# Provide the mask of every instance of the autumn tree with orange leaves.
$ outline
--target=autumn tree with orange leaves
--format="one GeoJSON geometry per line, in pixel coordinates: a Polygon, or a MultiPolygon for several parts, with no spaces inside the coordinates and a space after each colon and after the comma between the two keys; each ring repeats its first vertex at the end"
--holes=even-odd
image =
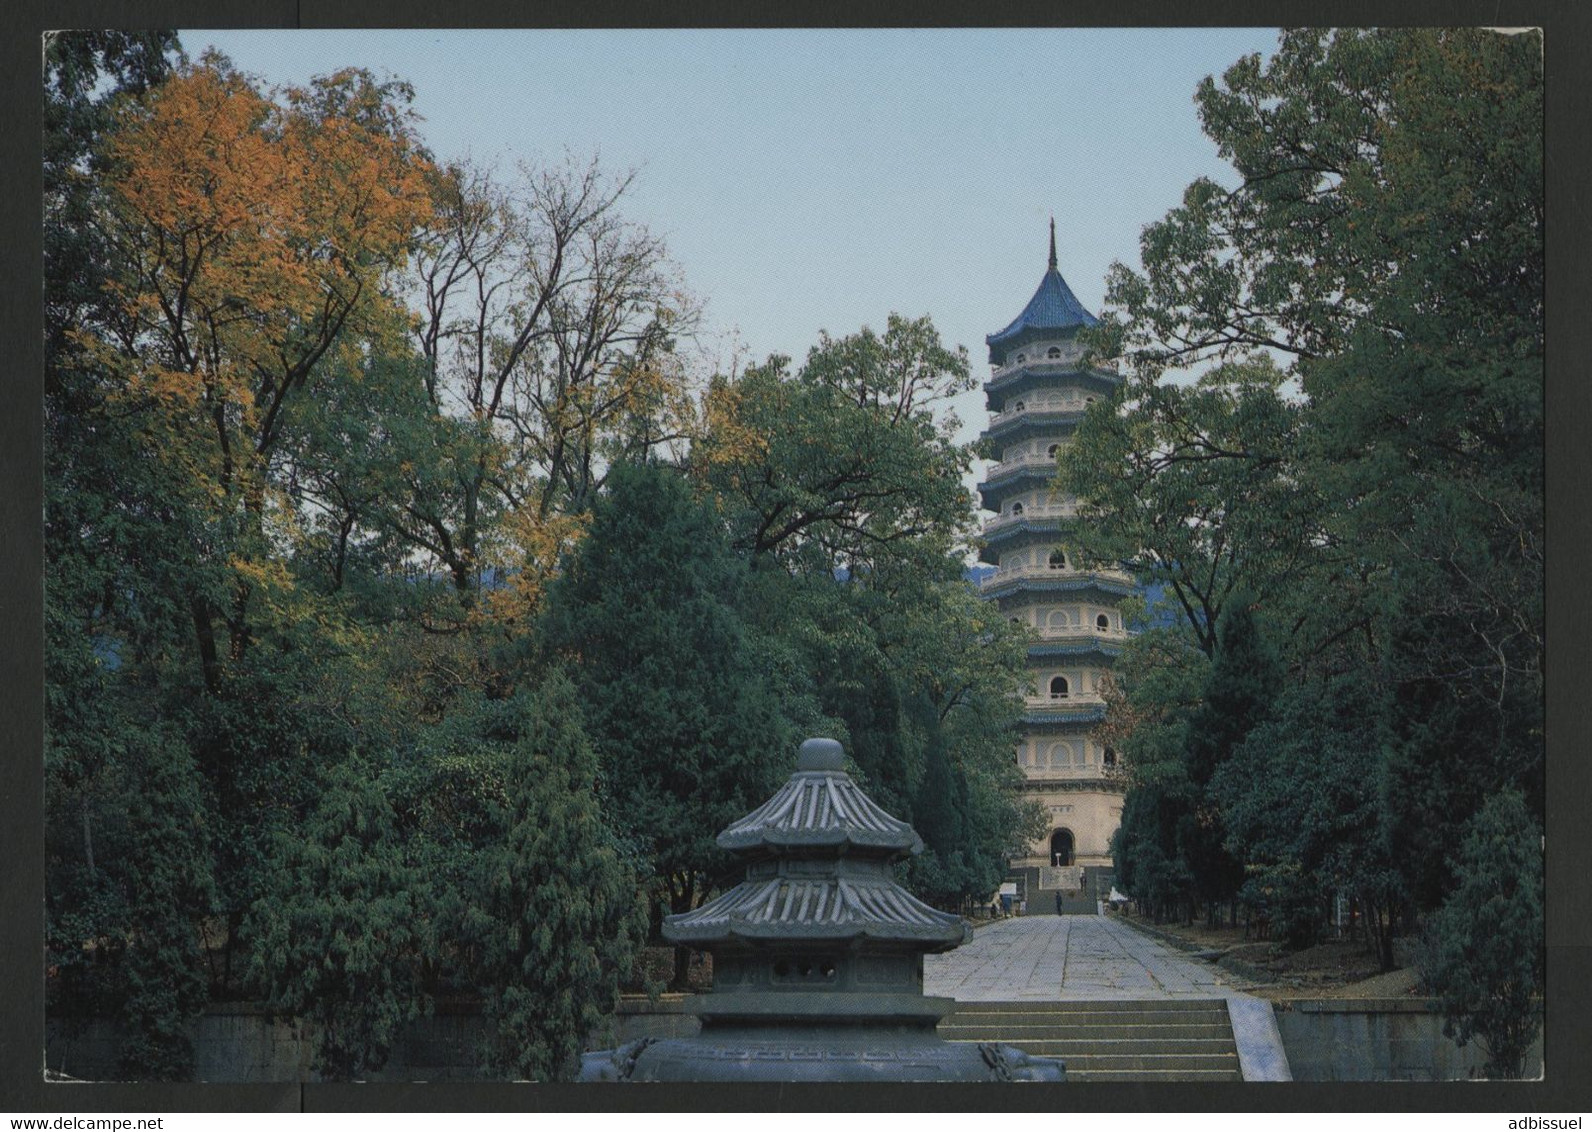
{"type": "Polygon", "coordinates": [[[424,154],[412,132],[405,88],[350,69],[268,99],[221,59],[185,66],[144,100],[128,104],[123,125],[110,139],[104,227],[124,269],[112,286],[125,318],[116,337],[97,341],[99,361],[124,382],[119,398],[143,412],[164,459],[180,465],[194,502],[226,536],[209,549],[231,575],[228,596],[196,588],[189,598],[205,683],[214,690],[225,659],[237,660],[249,645],[251,596],[273,581],[269,545],[294,521],[292,498],[272,484],[271,468],[289,408],[319,364],[356,354],[403,324],[391,283],[430,212],[424,154]],[[225,656],[217,637],[217,618],[226,626],[225,656]]]}

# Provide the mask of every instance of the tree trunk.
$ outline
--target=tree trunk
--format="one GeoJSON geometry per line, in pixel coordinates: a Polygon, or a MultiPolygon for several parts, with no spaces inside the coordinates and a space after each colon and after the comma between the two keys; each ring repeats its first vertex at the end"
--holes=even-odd
{"type": "MultiPolygon", "coordinates": [[[[696,874],[688,873],[681,877],[669,879],[670,911],[677,914],[689,911],[695,906],[696,886],[696,874]]],[[[689,947],[677,945],[674,949],[674,969],[669,985],[671,991],[682,992],[688,989],[689,971],[692,951],[689,947]]]]}
{"type": "Polygon", "coordinates": [[[92,832],[91,816],[88,794],[86,788],[80,799],[80,813],[84,852],[87,871],[92,876],[96,871],[92,832]]]}
{"type": "Polygon", "coordinates": [[[689,972],[692,953],[692,948],[677,944],[674,948],[674,959],[673,974],[668,987],[671,991],[682,992],[688,990],[689,972]]]}
{"type": "Polygon", "coordinates": [[[220,666],[213,621],[212,612],[204,598],[195,595],[190,601],[199,650],[201,669],[206,689],[214,695],[219,689],[220,681],[220,666]]]}

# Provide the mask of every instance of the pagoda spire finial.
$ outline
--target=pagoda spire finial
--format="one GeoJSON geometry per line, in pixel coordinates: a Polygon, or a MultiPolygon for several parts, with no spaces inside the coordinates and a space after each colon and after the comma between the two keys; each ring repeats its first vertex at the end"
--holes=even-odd
{"type": "Polygon", "coordinates": [[[1055,226],[1053,214],[1050,219],[1050,241],[1048,266],[1050,270],[1056,270],[1058,266],[1055,237],[1055,226]]]}

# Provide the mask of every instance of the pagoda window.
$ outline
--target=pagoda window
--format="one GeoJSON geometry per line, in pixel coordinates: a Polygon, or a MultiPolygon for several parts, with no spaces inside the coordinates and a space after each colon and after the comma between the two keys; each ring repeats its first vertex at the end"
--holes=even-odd
{"type": "Polygon", "coordinates": [[[1095,402],[1095,398],[1092,396],[1085,397],[1085,404],[1092,404],[1095,402]]]}
{"type": "Polygon", "coordinates": [[[1047,352],[1047,359],[1059,359],[1061,356],[1061,351],[1059,347],[1055,346],[1051,346],[1047,352]]]}
{"type": "Polygon", "coordinates": [[[1054,569],[1065,569],[1066,565],[1065,553],[1061,550],[1056,550],[1049,553],[1048,564],[1049,568],[1054,569]]]}
{"type": "Polygon", "coordinates": [[[1015,502],[1011,505],[1010,514],[1015,515],[1021,515],[1024,511],[1024,505],[1020,502],[1015,502]]]}
{"type": "Polygon", "coordinates": [[[1047,455],[1052,459],[1057,458],[1061,448],[1060,444],[1050,444],[1047,449],[1047,455]]]}
{"type": "Polygon", "coordinates": [[[1116,754],[1113,748],[1109,746],[1105,748],[1103,755],[1103,765],[1108,768],[1116,767],[1116,754]]]}
{"type": "Polygon", "coordinates": [[[1054,700],[1065,699],[1069,697],[1069,685],[1067,679],[1061,676],[1057,676],[1051,679],[1049,686],[1050,698],[1054,700]]]}
{"type": "Polygon", "coordinates": [[[1107,631],[1110,627],[1110,622],[1107,614],[1099,614],[1096,619],[1096,627],[1102,631],[1107,631]]]}
{"type": "Polygon", "coordinates": [[[1015,360],[1016,363],[1022,363],[1026,361],[1026,354],[1020,353],[1016,355],[1015,360]]]}
{"type": "Polygon", "coordinates": [[[1013,411],[1018,412],[1026,411],[1026,403],[1022,400],[1018,400],[1014,402],[1013,411]]]}

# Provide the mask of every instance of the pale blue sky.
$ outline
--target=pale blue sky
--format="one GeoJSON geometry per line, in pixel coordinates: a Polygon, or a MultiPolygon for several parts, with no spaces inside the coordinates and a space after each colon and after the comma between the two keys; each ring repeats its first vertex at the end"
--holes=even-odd
{"type": "MultiPolygon", "coordinates": [[[[982,340],[1018,314],[1045,270],[1048,216],[1056,215],[1060,269],[1086,308],[1101,309],[1106,269],[1114,259],[1137,264],[1139,231],[1178,203],[1183,188],[1197,176],[1231,177],[1200,128],[1192,99],[1197,83],[1248,53],[1274,50],[1277,34],[1270,29],[916,30],[450,31],[183,31],[182,43],[192,57],[212,44],[268,83],[294,83],[353,64],[411,81],[427,142],[440,158],[471,156],[500,164],[597,154],[609,169],[639,171],[624,213],[663,237],[690,290],[706,302],[707,344],[727,358],[729,342],[740,342],[754,361],[776,351],[801,358],[823,328],[836,335],[883,324],[888,313],[930,314],[948,342],[967,346],[979,377],[988,374],[982,340]]],[[[980,397],[957,402],[967,440],[985,423],[980,397]]]]}

